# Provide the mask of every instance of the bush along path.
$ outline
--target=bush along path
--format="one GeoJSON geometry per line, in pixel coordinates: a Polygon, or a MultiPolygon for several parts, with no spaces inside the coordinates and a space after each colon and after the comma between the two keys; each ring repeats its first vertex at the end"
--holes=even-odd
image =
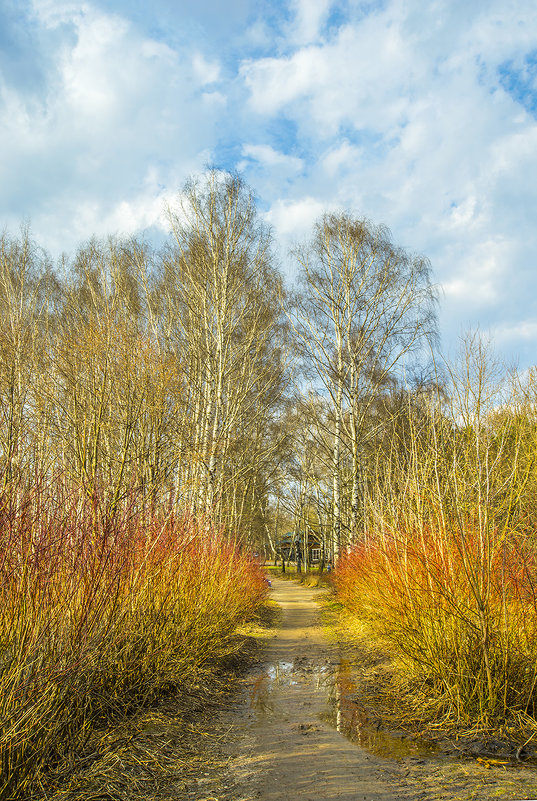
{"type": "MultiPolygon", "coordinates": [[[[171,713],[175,718],[163,738],[185,740],[184,710],[195,710],[223,661],[230,658],[237,649],[236,629],[262,604],[268,588],[259,567],[231,541],[205,521],[155,514],[124,508],[121,514],[99,515],[97,506],[79,497],[63,497],[57,487],[48,494],[43,492],[0,505],[0,633],[2,662],[0,674],[0,799],[14,801],[66,795],[74,776],[107,754],[113,741],[132,738],[133,727],[160,729],[162,721],[153,705],[162,697],[179,697],[183,702],[171,713]],[[153,706],[150,718],[143,716],[153,706]]],[[[169,742],[160,755],[164,761],[176,758],[169,742]]],[[[122,798],[112,789],[94,797],[122,798]]],[[[148,762],[147,754],[136,759],[139,768],[148,762]]]]}
{"type": "Polygon", "coordinates": [[[398,679],[416,692],[409,694],[415,716],[460,733],[469,732],[483,736],[509,735],[521,747],[525,741],[534,742],[537,734],[537,611],[535,589],[536,562],[534,540],[529,536],[492,529],[485,536],[469,526],[464,530],[446,525],[430,530],[385,529],[370,535],[340,558],[334,577],[338,598],[374,639],[383,641],[393,654],[398,679]]]}

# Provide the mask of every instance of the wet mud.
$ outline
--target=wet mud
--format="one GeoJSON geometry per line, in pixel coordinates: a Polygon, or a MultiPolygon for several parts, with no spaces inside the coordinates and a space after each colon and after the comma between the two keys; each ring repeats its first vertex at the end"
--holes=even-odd
{"type": "Polygon", "coordinates": [[[293,799],[333,801],[383,801],[389,799],[423,799],[467,801],[471,799],[537,799],[537,771],[534,767],[511,765],[509,760],[481,760],[447,749],[442,743],[417,740],[402,732],[384,730],[380,721],[374,719],[362,703],[351,665],[338,646],[327,641],[321,627],[317,591],[294,583],[275,580],[272,596],[283,610],[281,625],[267,645],[261,661],[246,678],[241,696],[219,721],[220,731],[225,730],[228,760],[218,777],[209,778],[207,787],[187,796],[198,801],[289,801],[293,799]]]}

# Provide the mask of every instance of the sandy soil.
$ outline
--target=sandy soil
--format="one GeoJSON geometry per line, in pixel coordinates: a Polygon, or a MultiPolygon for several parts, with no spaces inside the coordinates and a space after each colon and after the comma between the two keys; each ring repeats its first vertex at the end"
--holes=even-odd
{"type": "Polygon", "coordinates": [[[312,592],[293,582],[275,581],[273,597],[283,609],[282,624],[276,636],[268,645],[263,668],[251,674],[246,693],[245,728],[240,756],[235,759],[234,769],[242,775],[245,795],[268,801],[299,798],[305,801],[322,798],[328,801],[335,799],[395,799],[389,786],[377,777],[378,766],[376,760],[342,736],[321,718],[326,711],[327,686],[337,661],[337,654],[325,641],[319,623],[319,606],[312,597],[312,592]]]}
{"type": "MultiPolygon", "coordinates": [[[[266,647],[262,663],[250,672],[244,683],[242,696],[214,722],[214,729],[224,753],[219,766],[185,786],[184,798],[200,801],[289,801],[294,798],[309,801],[360,801],[398,799],[417,801],[423,799],[468,801],[472,799],[537,799],[537,771],[530,769],[508,770],[503,766],[487,766],[474,760],[459,760],[443,755],[424,755],[410,743],[404,747],[394,745],[391,756],[385,742],[382,757],[350,740],[336,729],[346,729],[341,718],[350,699],[339,704],[344,688],[340,678],[341,653],[324,638],[319,619],[318,592],[295,583],[275,580],[273,584],[273,598],[283,609],[281,626],[266,647]]],[[[354,732],[360,734],[361,723],[359,716],[351,721],[354,732]]]]}

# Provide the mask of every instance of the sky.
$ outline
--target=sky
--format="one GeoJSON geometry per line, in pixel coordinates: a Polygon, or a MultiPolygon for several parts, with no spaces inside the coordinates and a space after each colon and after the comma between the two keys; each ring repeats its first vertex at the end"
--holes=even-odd
{"type": "Polygon", "coordinates": [[[445,350],[453,350],[461,333],[476,328],[491,336],[500,355],[524,368],[537,363],[537,7],[535,0],[280,0],[21,0],[0,0],[0,228],[16,236],[21,224],[29,222],[34,239],[55,258],[97,235],[141,236],[159,243],[167,228],[164,208],[176,198],[186,179],[210,166],[239,171],[258,199],[260,213],[273,229],[283,269],[293,274],[287,248],[308,238],[313,223],[324,211],[341,210],[388,226],[397,245],[429,257],[440,296],[440,330],[445,350]]]}

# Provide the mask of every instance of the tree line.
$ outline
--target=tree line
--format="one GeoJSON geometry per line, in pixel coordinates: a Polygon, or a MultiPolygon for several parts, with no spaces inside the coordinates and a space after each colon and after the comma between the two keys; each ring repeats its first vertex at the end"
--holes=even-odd
{"type": "Polygon", "coordinates": [[[315,531],[327,563],[374,527],[403,514],[424,521],[440,514],[461,515],[461,497],[472,515],[501,506],[503,518],[526,514],[532,492],[533,435],[532,376],[505,401],[505,375],[492,391],[488,362],[477,340],[467,343],[461,376],[453,366],[438,367],[436,293],[428,260],[396,246],[386,228],[344,212],[324,214],[314,225],[310,237],[289,254],[297,280],[289,287],[275,259],[272,234],[261,218],[253,194],[239,176],[214,170],[188,182],[168,214],[170,237],[158,251],[142,239],[90,241],[55,265],[24,229],[18,238],[4,234],[0,241],[0,473],[4,495],[13,499],[37,482],[60,482],[65,491],[82,492],[106,514],[115,514],[134,493],[137,508],[187,509],[216,523],[257,549],[276,555],[281,533],[315,531]],[[517,466],[508,476],[508,459],[517,466]]]}
{"type": "Polygon", "coordinates": [[[71,257],[54,266],[25,230],[19,238],[2,237],[0,241],[1,364],[0,368],[1,470],[3,489],[16,494],[36,481],[53,480],[97,500],[107,514],[113,513],[134,490],[138,504],[188,508],[195,514],[211,515],[217,523],[250,536],[263,517],[266,476],[275,448],[274,430],[288,381],[281,322],[281,278],[271,259],[269,232],[260,221],[250,192],[237,177],[213,173],[186,186],[177,209],[169,214],[171,236],[159,253],[140,240],[90,240],[71,257]]]}

